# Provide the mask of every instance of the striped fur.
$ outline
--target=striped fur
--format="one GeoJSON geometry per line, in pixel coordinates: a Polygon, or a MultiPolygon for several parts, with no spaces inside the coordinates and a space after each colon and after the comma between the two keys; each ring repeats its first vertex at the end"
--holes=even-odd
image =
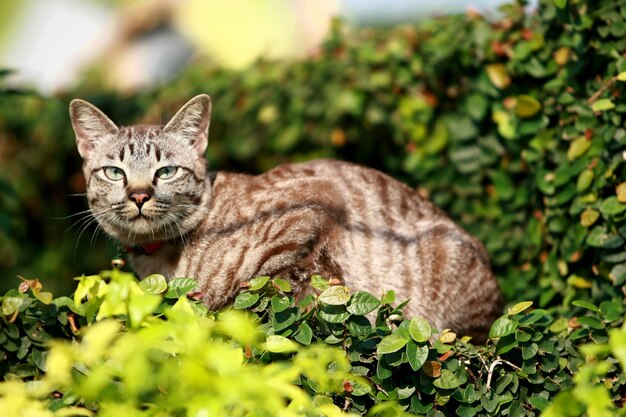
{"type": "Polygon", "coordinates": [[[408,314],[424,317],[439,329],[447,328],[482,339],[501,308],[499,287],[490,270],[488,257],[482,245],[453,222],[441,211],[410,188],[378,171],[344,162],[323,160],[284,165],[258,176],[222,172],[208,173],[204,156],[210,112],[210,99],[202,94],[188,102],[165,128],[154,126],[133,126],[112,129],[110,120],[96,108],[85,102],[75,99],[70,107],[79,149],[83,157],[90,209],[105,231],[129,247],[157,241],[165,243],[155,254],[131,254],[132,266],[141,277],[160,272],[169,278],[185,276],[197,278],[207,306],[217,308],[230,302],[238,292],[241,283],[259,275],[279,276],[290,280],[298,297],[310,292],[309,277],[314,274],[337,278],[353,289],[364,289],[378,295],[393,289],[400,299],[411,299],[406,308],[408,314]],[[110,180],[103,171],[110,166],[121,168],[125,174],[122,180],[110,180]],[[179,167],[171,179],[159,179],[157,170],[166,166],[179,167]],[[138,190],[151,196],[140,208],[131,196],[138,190]]]}

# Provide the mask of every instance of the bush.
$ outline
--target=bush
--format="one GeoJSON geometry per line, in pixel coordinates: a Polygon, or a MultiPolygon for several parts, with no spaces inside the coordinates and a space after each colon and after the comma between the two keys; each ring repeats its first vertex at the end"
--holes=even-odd
{"type": "MultiPolygon", "coordinates": [[[[311,339],[341,346],[352,364],[352,372],[366,377],[371,390],[360,396],[335,393],[329,396],[343,408],[360,412],[391,398],[412,412],[434,415],[535,415],[544,408],[554,415],[580,415],[583,411],[613,413],[621,406],[624,378],[620,363],[623,347],[624,281],[626,277],[626,184],[622,95],[625,91],[626,5],[608,0],[541,0],[538,11],[524,15],[521,4],[504,6],[504,15],[493,22],[475,14],[446,17],[397,28],[348,31],[338,22],[317,56],[302,62],[260,62],[249,70],[235,73],[197,63],[169,85],[130,99],[98,88],[101,78],[93,74],[82,86],[55,99],[46,100],[32,96],[0,95],[0,176],[0,198],[6,210],[0,213],[0,260],[8,275],[18,272],[28,276],[67,277],[85,270],[102,270],[108,257],[101,243],[83,243],[59,237],[65,224],[49,219],[84,210],[84,203],[64,197],[84,189],[66,108],[70,98],[78,96],[92,101],[118,121],[163,121],[194,93],[209,92],[215,101],[208,156],[213,168],[260,171],[285,161],[330,156],[353,160],[381,169],[417,187],[485,243],[510,305],[525,299],[538,309],[505,316],[495,323],[490,343],[478,347],[442,333],[432,343],[415,341],[410,332],[411,321],[387,320],[398,314],[385,298],[377,327],[367,330],[364,321],[347,309],[351,301],[332,307],[317,299],[309,312],[291,306],[281,297],[267,303],[266,288],[244,292],[238,303],[256,310],[267,333],[306,342],[309,327],[311,339]],[[285,310],[276,313],[274,303],[285,310]]],[[[42,327],[50,337],[74,338],[68,323],[58,327],[56,308],[34,303],[18,314],[3,298],[3,313],[7,321],[14,315],[20,324],[4,328],[6,357],[4,374],[38,379],[45,350],[27,333],[42,327]]]]}
{"type": "Polygon", "coordinates": [[[3,321],[0,349],[4,356],[0,387],[0,413],[15,416],[38,412],[43,416],[91,415],[110,416],[117,414],[139,416],[184,415],[341,415],[341,411],[361,415],[403,415],[402,409],[418,415],[441,416],[509,415],[531,416],[545,410],[558,392],[571,388],[578,372],[579,387],[557,395],[556,411],[591,408],[603,400],[602,407],[616,411],[609,398],[623,390],[624,376],[611,361],[588,365],[575,346],[588,338],[605,345],[586,349],[588,354],[607,356],[610,347],[622,361],[626,332],[613,329],[608,339],[606,328],[622,320],[624,307],[618,304],[603,304],[600,309],[585,302],[577,303],[592,314],[569,321],[539,309],[528,310],[532,302],[519,302],[493,324],[486,346],[475,346],[446,329],[439,332],[419,317],[404,319],[391,291],[379,299],[364,291],[353,292],[314,275],[311,282],[317,292],[295,305],[287,281],[258,276],[235,300],[233,309],[212,313],[196,301],[195,280],[180,278],[167,282],[163,276],[153,275],[138,283],[131,274],[113,271],[97,276],[82,276],[73,297],[52,298],[37,281],[27,281],[1,298],[3,321]],[[598,386],[591,381],[601,375],[613,385],[598,386]],[[377,315],[374,327],[365,316],[373,312],[377,315]]]}

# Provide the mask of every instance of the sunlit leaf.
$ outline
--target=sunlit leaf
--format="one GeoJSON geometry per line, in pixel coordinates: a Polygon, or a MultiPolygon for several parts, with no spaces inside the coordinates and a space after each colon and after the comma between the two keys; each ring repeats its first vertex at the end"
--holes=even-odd
{"type": "Polygon", "coordinates": [[[278,335],[272,335],[267,338],[265,345],[267,350],[271,352],[278,353],[287,353],[296,351],[298,349],[297,344],[290,340],[285,337],[278,335]]]}
{"type": "Polygon", "coordinates": [[[167,282],[164,276],[160,274],[152,274],[139,282],[139,287],[144,291],[149,294],[160,294],[166,291],[168,287],[167,282]]]}
{"type": "Polygon", "coordinates": [[[381,339],[377,347],[377,354],[386,354],[395,352],[403,348],[407,343],[406,339],[405,339],[400,335],[395,333],[381,339]]]}
{"type": "Polygon", "coordinates": [[[342,286],[333,286],[320,293],[319,300],[327,304],[332,305],[343,305],[347,304],[350,299],[350,295],[349,291],[346,287],[342,286]]]}
{"type": "Polygon", "coordinates": [[[349,303],[346,308],[348,312],[352,314],[359,315],[365,315],[373,311],[380,306],[380,301],[375,297],[369,293],[364,291],[356,291],[352,296],[349,303]]]}
{"type": "Polygon", "coordinates": [[[489,79],[494,86],[499,89],[504,89],[508,87],[511,83],[511,79],[508,73],[504,64],[496,63],[498,64],[490,64],[486,66],[487,74],[489,79]]]}

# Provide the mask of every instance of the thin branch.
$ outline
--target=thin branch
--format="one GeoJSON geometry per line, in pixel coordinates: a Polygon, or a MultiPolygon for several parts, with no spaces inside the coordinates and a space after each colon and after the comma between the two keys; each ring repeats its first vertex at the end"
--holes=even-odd
{"type": "Polygon", "coordinates": [[[521,370],[521,368],[507,360],[502,359],[499,357],[494,361],[492,362],[489,368],[487,381],[486,385],[488,390],[490,389],[492,377],[496,366],[500,364],[506,364],[517,370],[521,370]]]}
{"type": "Polygon", "coordinates": [[[592,104],[593,103],[614,83],[618,80],[618,76],[615,76],[611,78],[604,84],[587,100],[588,104],[592,104]]]}

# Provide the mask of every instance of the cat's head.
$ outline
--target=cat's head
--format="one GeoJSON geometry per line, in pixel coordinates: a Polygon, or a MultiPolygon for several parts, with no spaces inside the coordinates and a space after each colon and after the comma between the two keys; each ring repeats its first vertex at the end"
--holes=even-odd
{"type": "Polygon", "coordinates": [[[203,94],[195,97],[185,104],[165,126],[141,125],[118,127],[100,110],[86,101],[75,99],[70,104],[70,115],[76,138],[78,150],[84,161],[83,169],[87,186],[87,195],[91,213],[106,232],[126,245],[142,245],[147,243],[172,239],[186,234],[197,226],[203,216],[207,201],[210,197],[210,186],[205,183],[207,164],[204,154],[207,146],[211,107],[210,96],[203,94]]]}

